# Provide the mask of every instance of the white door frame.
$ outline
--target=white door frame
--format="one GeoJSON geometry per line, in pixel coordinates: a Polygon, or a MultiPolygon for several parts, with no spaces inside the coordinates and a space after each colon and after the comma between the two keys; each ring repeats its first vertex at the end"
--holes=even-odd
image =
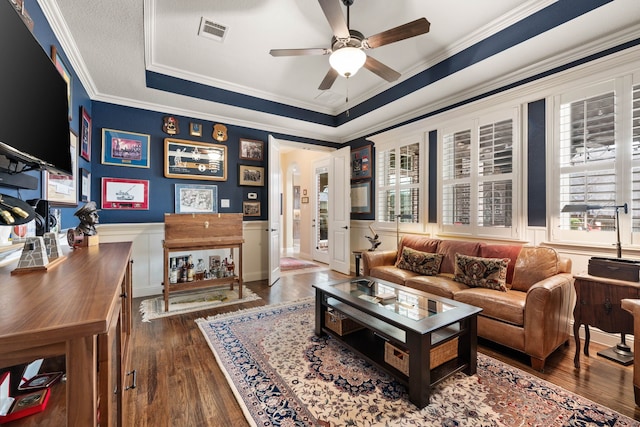
{"type": "Polygon", "coordinates": [[[281,221],[281,208],[282,178],[280,168],[280,141],[269,134],[268,147],[268,183],[269,187],[268,194],[268,210],[267,231],[269,250],[268,260],[269,270],[269,287],[274,284],[280,279],[280,257],[281,245],[280,241],[281,221]]]}

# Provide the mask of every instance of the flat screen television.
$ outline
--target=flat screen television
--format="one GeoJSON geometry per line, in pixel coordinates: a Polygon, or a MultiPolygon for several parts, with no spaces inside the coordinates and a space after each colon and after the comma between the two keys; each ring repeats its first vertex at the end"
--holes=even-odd
{"type": "Polygon", "coordinates": [[[67,98],[67,84],[49,57],[24,23],[18,13],[9,1],[1,0],[0,6],[0,153],[11,166],[8,170],[13,173],[31,169],[46,169],[54,173],[70,174],[72,166],[70,148],[68,99],[67,98]]]}

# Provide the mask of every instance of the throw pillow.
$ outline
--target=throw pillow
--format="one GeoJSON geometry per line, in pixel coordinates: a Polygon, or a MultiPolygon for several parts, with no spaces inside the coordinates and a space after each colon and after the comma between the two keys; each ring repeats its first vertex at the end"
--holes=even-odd
{"type": "Polygon", "coordinates": [[[506,282],[507,270],[510,259],[504,258],[482,258],[456,254],[454,280],[472,287],[482,287],[507,292],[506,282]]]}
{"type": "Polygon", "coordinates": [[[433,276],[438,274],[443,257],[441,254],[422,252],[408,247],[403,247],[401,258],[397,266],[399,268],[412,271],[420,274],[433,276]]]}

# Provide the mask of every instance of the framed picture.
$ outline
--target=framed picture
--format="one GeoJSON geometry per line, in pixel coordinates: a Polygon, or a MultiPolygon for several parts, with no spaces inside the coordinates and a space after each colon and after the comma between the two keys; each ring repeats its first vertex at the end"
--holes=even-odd
{"type": "Polygon", "coordinates": [[[91,118],[83,105],[81,108],[80,129],[80,156],[89,162],[91,159],[91,118]]]}
{"type": "Polygon", "coordinates": [[[72,75],[69,69],[62,59],[62,58],[54,45],[51,45],[51,58],[56,68],[60,73],[67,84],[68,109],[68,116],[69,120],[72,120],[72,75]]]}
{"type": "Polygon", "coordinates": [[[217,192],[217,185],[202,185],[180,184],[175,184],[175,213],[218,213],[217,192]]]}
{"type": "Polygon", "coordinates": [[[189,132],[191,136],[195,136],[200,137],[202,136],[202,125],[199,123],[191,122],[189,128],[189,132]]]}
{"type": "Polygon", "coordinates": [[[260,202],[250,202],[244,201],[243,204],[243,215],[246,216],[260,216],[261,214],[260,202]]]}
{"type": "Polygon", "coordinates": [[[256,186],[264,186],[264,168],[260,167],[244,165],[239,165],[239,185],[256,186]]]}
{"type": "Polygon", "coordinates": [[[70,151],[72,175],[60,175],[51,173],[45,170],[43,173],[43,199],[49,201],[51,205],[58,206],[77,206],[77,158],[78,154],[77,147],[77,135],[72,131],[70,131],[70,151]]]}
{"type": "Polygon", "coordinates": [[[368,145],[351,151],[351,179],[353,180],[366,179],[371,178],[371,166],[372,168],[371,159],[371,145],[368,145]]]}
{"type": "Polygon", "coordinates": [[[197,142],[170,138],[165,138],[164,157],[164,176],[168,178],[187,178],[201,180],[227,181],[227,147],[223,145],[197,142]]]}
{"type": "Polygon", "coordinates": [[[144,168],[149,168],[150,135],[104,128],[102,131],[102,164],[144,168]]]}
{"type": "Polygon", "coordinates": [[[113,178],[108,178],[102,177],[102,209],[139,210],[148,210],[149,204],[149,180],[113,178]]]}
{"type": "Polygon", "coordinates": [[[351,213],[371,213],[371,181],[364,181],[366,182],[351,183],[351,213]]]}
{"type": "Polygon", "coordinates": [[[245,160],[251,160],[262,161],[264,157],[264,144],[262,141],[245,139],[240,138],[240,151],[239,158],[245,160]]]}
{"type": "Polygon", "coordinates": [[[87,170],[83,168],[80,168],[80,174],[79,172],[80,180],[79,186],[80,202],[86,202],[90,201],[91,197],[90,193],[91,187],[91,173],[87,170]]]}

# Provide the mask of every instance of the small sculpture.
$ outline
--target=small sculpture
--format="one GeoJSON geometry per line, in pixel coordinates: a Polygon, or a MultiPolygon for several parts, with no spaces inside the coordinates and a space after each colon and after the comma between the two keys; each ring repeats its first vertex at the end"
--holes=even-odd
{"type": "Polygon", "coordinates": [[[92,236],[97,234],[97,230],[95,226],[99,221],[98,209],[95,202],[89,201],[81,208],[76,211],[74,215],[78,217],[80,221],[80,223],[76,229],[76,231],[81,233],[86,236],[92,236]]]}
{"type": "Polygon", "coordinates": [[[377,233],[376,234],[372,226],[372,225],[369,225],[369,229],[371,230],[373,237],[367,236],[364,237],[370,241],[371,247],[371,248],[367,250],[371,251],[375,251],[378,246],[380,246],[381,242],[377,233]]]}
{"type": "Polygon", "coordinates": [[[371,245],[371,248],[367,249],[370,251],[375,251],[378,246],[382,243],[378,238],[379,237],[376,233],[373,237],[367,236],[365,236],[369,241],[371,245]]]}

